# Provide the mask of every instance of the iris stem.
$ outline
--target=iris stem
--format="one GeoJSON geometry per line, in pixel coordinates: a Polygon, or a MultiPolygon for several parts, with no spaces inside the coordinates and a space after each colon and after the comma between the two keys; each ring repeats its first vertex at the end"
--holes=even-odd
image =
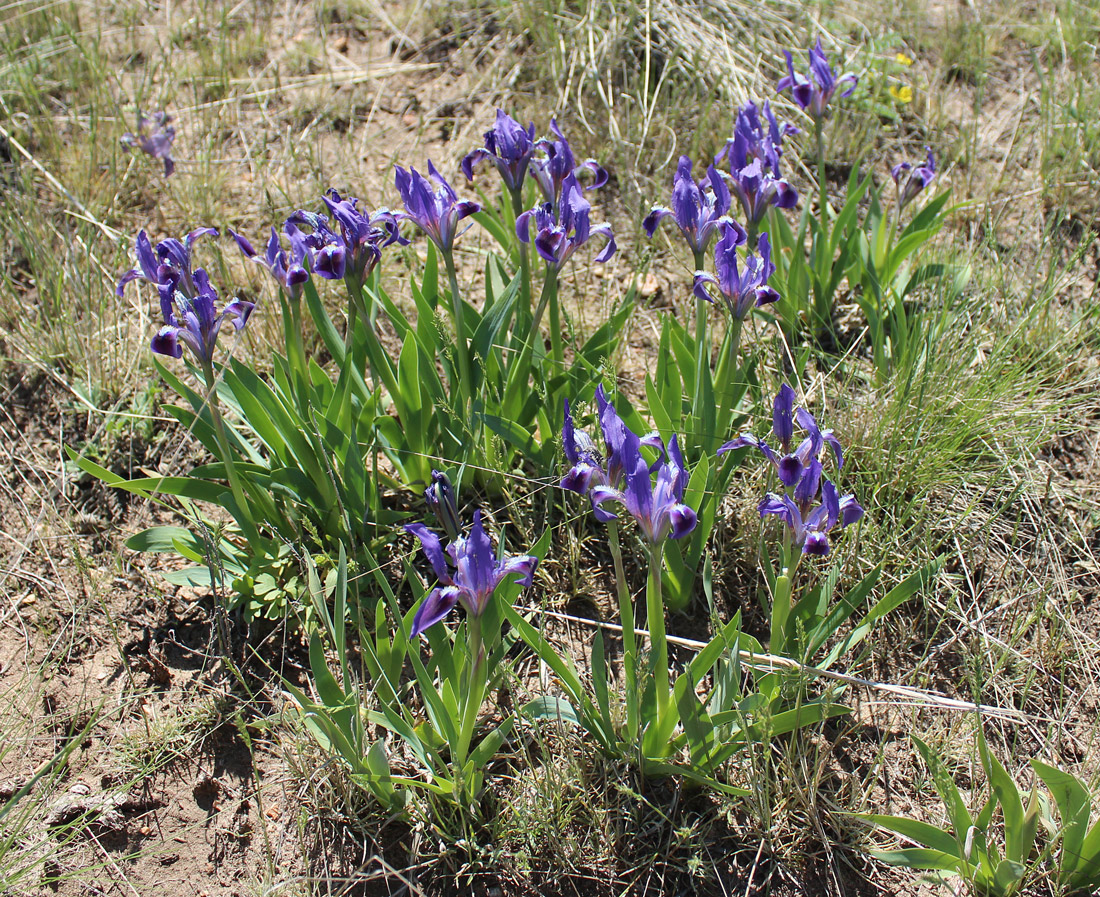
{"type": "MultiPolygon", "coordinates": [[[[731,316],[725,338],[725,353],[719,364],[717,378],[720,386],[718,426],[722,427],[735,408],[736,394],[741,382],[741,369],[739,363],[739,353],[743,324],[742,319],[731,316]]],[[[724,429],[715,436],[723,440],[728,433],[724,429]]]]}
{"type": "Polygon", "coordinates": [[[280,289],[280,297],[287,313],[284,317],[284,331],[290,368],[300,373],[305,383],[309,382],[307,364],[302,336],[301,299],[300,286],[287,295],[288,291],[280,289]]]}
{"type": "MultiPolygon", "coordinates": [[[[514,404],[520,400],[522,392],[528,387],[531,362],[535,343],[540,337],[540,324],[546,310],[557,290],[557,270],[553,265],[547,265],[546,278],[544,282],[538,305],[536,309],[519,357],[509,370],[504,406],[506,414],[518,415],[519,408],[514,404]]],[[[547,396],[553,408],[553,396],[547,396]]]]}
{"type": "Polygon", "coordinates": [[[454,264],[453,251],[449,250],[443,252],[448,275],[451,293],[456,340],[456,351],[459,367],[459,390],[462,401],[462,412],[464,416],[471,412],[472,394],[471,364],[469,354],[469,347],[465,336],[463,302],[458,285],[457,271],[454,264]]]}
{"type": "Polygon", "coordinates": [[[625,577],[617,520],[610,520],[607,524],[610,547],[614,564],[623,642],[623,662],[626,693],[627,725],[628,736],[632,739],[636,739],[638,733],[637,700],[637,647],[636,624],[632,599],[625,577]]]}
{"type": "Polygon", "coordinates": [[[462,690],[465,696],[459,734],[459,744],[455,746],[455,759],[461,776],[461,768],[465,763],[472,740],[478,713],[484,700],[487,681],[485,665],[483,661],[484,644],[483,644],[480,615],[470,614],[467,618],[469,638],[469,664],[467,669],[465,686],[462,690]]]}
{"type": "Polygon", "coordinates": [[[669,668],[668,651],[662,592],[662,576],[664,545],[663,540],[649,545],[650,559],[647,593],[647,627],[650,635],[651,667],[653,671],[658,719],[663,718],[670,702],[669,668]]]}
{"type": "Polygon", "coordinates": [[[817,165],[819,196],[819,214],[823,238],[827,236],[829,227],[827,185],[823,124],[822,118],[816,118],[815,123],[815,136],[817,156],[817,165]]]}
{"type": "MultiPolygon", "coordinates": [[[[703,391],[702,386],[705,372],[709,372],[710,360],[710,346],[707,327],[708,301],[696,295],[696,321],[695,328],[696,350],[696,363],[694,393],[692,405],[692,417],[695,427],[699,426],[702,409],[703,391]]],[[[701,249],[694,251],[695,271],[703,271],[705,264],[705,251],[701,249]]],[[[696,444],[702,445],[712,434],[696,432],[696,444]]]]}
{"type": "MultiPolygon", "coordinates": [[[[374,296],[356,281],[348,280],[346,284],[351,300],[349,311],[348,339],[355,332],[356,324],[359,317],[363,318],[365,339],[364,349],[366,357],[361,359],[355,358],[355,354],[352,350],[352,363],[365,369],[369,367],[373,387],[377,389],[380,377],[376,362],[380,365],[388,363],[388,359],[375,331],[374,322],[376,317],[372,311],[378,306],[374,296]]],[[[382,378],[387,389],[392,395],[398,388],[391,369],[382,371],[382,378]]]]}
{"type": "MultiPolygon", "coordinates": [[[[523,313],[523,320],[518,322],[522,333],[524,324],[531,319],[532,306],[530,259],[527,242],[520,240],[518,244],[520,259],[521,282],[520,287],[520,307],[523,313]]],[[[513,214],[513,234],[514,232],[514,223],[523,212],[523,186],[522,181],[516,189],[510,191],[513,214]]]]}
{"type": "MultiPolygon", "coordinates": [[[[555,376],[564,371],[564,347],[561,322],[560,304],[558,300],[557,279],[557,272],[554,268],[553,277],[553,287],[549,295],[549,321],[551,344],[551,354],[553,366],[552,376],[555,376]]],[[[548,268],[548,284],[551,277],[550,271],[548,268]]]]}

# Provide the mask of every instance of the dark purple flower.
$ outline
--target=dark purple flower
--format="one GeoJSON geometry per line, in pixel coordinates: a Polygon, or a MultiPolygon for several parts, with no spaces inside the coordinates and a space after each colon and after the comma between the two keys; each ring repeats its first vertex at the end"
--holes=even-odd
{"type": "Polygon", "coordinates": [[[643,221],[643,227],[649,237],[653,236],[660,221],[671,214],[693,253],[699,254],[705,251],[713,234],[722,222],[740,228],[732,219],[724,218],[730,207],[730,195],[722,177],[712,165],[706,176],[698,183],[692,178],[692,160],[686,156],[681,156],[674,178],[672,198],[672,208],[654,207],[643,221]]]}
{"type": "Polygon", "coordinates": [[[408,171],[399,166],[395,166],[395,183],[405,206],[405,212],[396,213],[396,217],[411,220],[447,255],[452,251],[459,221],[480,211],[481,207],[477,202],[459,199],[449,184],[429,160],[428,167],[430,180],[411,167],[408,171]]]}
{"type": "MultiPolygon", "coordinates": [[[[564,420],[562,438],[563,450],[570,468],[559,484],[561,488],[583,495],[587,494],[594,485],[611,485],[611,480],[607,472],[602,454],[587,432],[575,428],[568,399],[564,403],[564,420]]],[[[597,398],[603,399],[601,384],[597,388],[597,398]]]]}
{"type": "Polygon", "coordinates": [[[799,129],[787,123],[780,125],[766,100],[762,107],[767,124],[765,128],[756,105],[750,101],[739,109],[735,122],[733,136],[727,142],[726,146],[715,158],[716,166],[724,160],[728,161],[731,171],[738,171],[748,166],[753,159],[758,159],[765,171],[769,171],[776,178],[780,177],[780,159],[782,155],[782,140],[786,135],[799,133],[799,129]]]}
{"type": "Polygon", "coordinates": [[[926,147],[927,153],[926,163],[916,166],[906,161],[895,165],[891,171],[891,175],[898,189],[898,209],[902,209],[912,201],[923,190],[932,182],[936,173],[934,156],[930,147],[926,147]]]}
{"type": "Polygon", "coordinates": [[[803,408],[793,409],[795,394],[789,385],[783,383],[773,403],[773,433],[778,441],[781,455],[772,449],[764,440],[747,433],[742,434],[719,448],[717,454],[748,446],[759,449],[776,470],[780,480],[786,488],[797,488],[813,462],[818,460],[823,447],[827,444],[832,448],[839,470],[843,464],[843,453],[839,441],[832,430],[821,431],[812,415],[803,408]],[[794,432],[793,423],[795,419],[808,434],[795,449],[791,451],[794,432]]]}
{"type": "Polygon", "coordinates": [[[641,440],[627,429],[628,437],[623,445],[624,485],[622,489],[600,485],[593,487],[589,495],[594,507],[599,509],[604,502],[613,501],[621,503],[638,524],[644,539],[651,545],[658,545],[667,538],[680,539],[691,533],[698,521],[695,511],[682,502],[688,478],[676,435],[669,442],[667,455],[662,451],[662,457],[651,467],[640,452],[641,440]],[[656,471],[656,482],[651,476],[656,471]]]}
{"type": "Polygon", "coordinates": [[[608,174],[594,159],[588,159],[577,165],[567,140],[556,124],[556,119],[552,119],[550,126],[556,140],[540,139],[535,146],[546,154],[544,158],[531,158],[529,172],[538,184],[543,193],[546,202],[552,204],[558,201],[565,181],[570,175],[579,176],[586,172],[593,176],[593,182],[585,189],[595,189],[604,185],[608,179],[608,174]]]}
{"type": "Polygon", "coordinates": [[[395,243],[404,245],[409,242],[400,235],[396,216],[388,209],[376,210],[368,216],[357,209],[358,199],[353,197],[343,199],[337,191],[330,189],[323,200],[337,223],[345,254],[345,277],[353,277],[360,285],[367,279],[381,259],[381,249],[395,243]]]}
{"type": "Polygon", "coordinates": [[[513,193],[521,189],[535,148],[535,130],[533,122],[526,129],[499,108],[494,125],[484,136],[486,146],[474,150],[462,159],[461,168],[467,179],[472,182],[474,175],[474,166],[482,160],[490,159],[497,168],[508,190],[513,193]]]}
{"type": "Polygon", "coordinates": [[[497,559],[491,542],[482,525],[480,509],[474,513],[473,526],[468,536],[457,536],[444,551],[438,536],[421,524],[410,524],[403,527],[419,539],[425,556],[430,563],[440,584],[427,595],[414,616],[411,635],[416,636],[444,618],[460,602],[469,615],[477,617],[484,613],[492,594],[505,577],[517,575],[516,583],[525,587],[531,586],[538,559],[533,556],[509,556],[497,559]]]}
{"type": "Polygon", "coordinates": [[[815,45],[809,52],[809,78],[794,71],[792,57],[790,51],[784,51],[788,72],[777,84],[777,90],[781,92],[789,88],[796,103],[816,121],[821,120],[832,97],[838,87],[846,82],[849,86],[839,95],[843,98],[849,96],[854,90],[858,79],[855,74],[847,73],[836,78],[822,49],[820,36],[815,45]]]}
{"type": "Polygon", "coordinates": [[[746,166],[739,169],[733,167],[731,177],[731,190],[741,204],[747,222],[751,225],[757,225],[762,221],[770,207],[785,209],[794,208],[799,200],[797,190],[784,178],[776,178],[766,171],[759,159],[754,159],[746,166]]]}
{"type": "Polygon", "coordinates": [[[522,242],[530,242],[531,219],[534,218],[536,234],[534,242],[537,251],[550,265],[559,270],[577,248],[586,243],[591,236],[597,234],[606,238],[607,244],[594,261],[606,262],[616,250],[615,240],[609,225],[603,224],[592,227],[589,221],[590,205],[585,199],[575,176],[571,173],[564,181],[556,216],[554,206],[548,202],[521,214],[516,221],[516,232],[522,242]]]}
{"type": "Polygon", "coordinates": [[[759,257],[751,253],[745,255],[743,272],[739,269],[737,259],[737,247],[745,241],[745,232],[739,228],[724,224],[722,236],[715,248],[715,266],[716,276],[703,271],[696,272],[694,280],[695,296],[716,303],[706,284],[716,285],[727,310],[734,319],[743,320],[753,306],[759,307],[776,301],[780,298],[778,293],[767,285],[767,281],[774,272],[775,267],[771,260],[770,242],[766,233],[760,235],[758,246],[759,257]]]}
{"type": "Polygon", "coordinates": [[[143,279],[156,285],[161,296],[161,302],[171,302],[174,292],[178,289],[190,296],[194,296],[197,290],[193,279],[191,259],[191,246],[198,237],[206,235],[217,235],[217,229],[209,227],[200,227],[187,234],[182,241],[174,238],[168,238],[158,243],[154,249],[145,231],[139,232],[136,241],[136,255],[139,267],[124,273],[116,289],[116,295],[122,296],[126,284],[135,279],[143,279]]]}
{"type": "Polygon", "coordinates": [[[244,327],[254,307],[252,302],[235,298],[218,311],[218,297],[204,269],[199,268],[192,273],[196,293],[189,295],[176,288],[172,301],[160,300],[164,323],[152,340],[151,349],[156,353],[179,358],[185,344],[205,367],[212,362],[214,349],[221,326],[228,318],[238,331],[244,327]]]}
{"type": "Polygon", "coordinates": [[[447,533],[449,538],[453,540],[459,538],[461,527],[454,490],[447,476],[440,471],[433,469],[431,473],[432,483],[425,491],[424,496],[427,504],[437,520],[447,533]]]}
{"type": "Polygon", "coordinates": [[[827,533],[839,523],[842,529],[859,520],[864,512],[851,494],[840,498],[833,483],[824,478],[821,487],[822,504],[807,514],[808,504],[801,507],[788,496],[769,493],[758,507],[761,517],[771,514],[780,517],[789,529],[793,546],[802,548],[802,553],[817,556],[825,556],[831,551],[827,533]]]}
{"type": "Polygon", "coordinates": [[[229,228],[229,232],[244,255],[267,269],[279,285],[293,297],[299,296],[303,284],[309,279],[309,273],[305,265],[307,249],[300,240],[297,245],[292,244],[292,254],[288,255],[281,245],[277,231],[272,226],[264,257],[260,257],[250,242],[242,235],[229,228]]]}
{"type": "Polygon", "coordinates": [[[167,123],[172,119],[162,111],[153,114],[150,118],[138,112],[137,133],[126,132],[119,141],[130,150],[137,149],[154,158],[163,160],[165,178],[174,172],[175,164],[170,154],[176,130],[167,123]]]}
{"type": "Polygon", "coordinates": [[[561,488],[591,497],[595,517],[602,523],[615,519],[615,515],[598,506],[592,496],[592,490],[597,487],[609,487],[615,490],[621,489],[629,466],[633,465],[635,456],[642,445],[654,446],[663,456],[665,443],[654,433],[640,438],[628,428],[607,398],[602,384],[598,384],[595,393],[599,419],[605,450],[602,454],[588,434],[575,428],[568,401],[565,402],[565,420],[563,428],[563,449],[571,468],[560,482],[561,488]]]}
{"type": "Polygon", "coordinates": [[[308,210],[300,209],[291,214],[286,221],[284,230],[291,244],[292,252],[296,257],[301,253],[303,258],[309,258],[311,271],[324,279],[333,280],[342,280],[347,272],[348,258],[348,248],[341,236],[333,230],[325,216],[308,210]],[[298,225],[308,226],[309,231],[302,231],[298,225]]]}

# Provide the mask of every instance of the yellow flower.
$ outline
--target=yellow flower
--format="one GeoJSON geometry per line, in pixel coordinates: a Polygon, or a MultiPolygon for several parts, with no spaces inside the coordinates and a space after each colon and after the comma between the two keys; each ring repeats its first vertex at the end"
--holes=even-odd
{"type": "Polygon", "coordinates": [[[911,86],[907,85],[892,85],[889,86],[889,93],[899,102],[903,104],[911,103],[913,99],[913,90],[911,86]]]}
{"type": "Polygon", "coordinates": [[[904,66],[909,66],[915,61],[903,52],[898,52],[895,57],[896,62],[904,66]]]}

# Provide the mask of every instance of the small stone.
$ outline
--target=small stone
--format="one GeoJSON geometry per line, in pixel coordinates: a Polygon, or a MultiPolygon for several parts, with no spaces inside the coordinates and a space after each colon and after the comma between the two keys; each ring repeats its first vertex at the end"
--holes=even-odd
{"type": "Polygon", "coordinates": [[[657,295],[662,289],[661,284],[653,273],[648,272],[639,289],[640,295],[644,298],[651,298],[657,295]]]}

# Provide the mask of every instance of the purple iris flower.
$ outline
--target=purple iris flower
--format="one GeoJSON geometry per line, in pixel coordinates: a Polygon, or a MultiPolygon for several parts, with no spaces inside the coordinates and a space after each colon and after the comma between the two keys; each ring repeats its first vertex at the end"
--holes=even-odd
{"type": "Polygon", "coordinates": [[[789,529],[793,545],[801,548],[803,554],[825,556],[831,551],[827,533],[839,523],[842,528],[858,521],[865,513],[852,494],[839,497],[835,485],[825,478],[821,485],[822,502],[819,506],[808,513],[787,495],[768,494],[758,507],[761,517],[771,514],[779,516],[789,529]]]}
{"type": "Polygon", "coordinates": [[[597,487],[609,487],[614,490],[621,490],[628,467],[632,465],[641,445],[655,447],[664,455],[664,443],[656,433],[639,437],[628,428],[607,398],[603,386],[598,384],[595,393],[599,419],[605,449],[602,453],[587,432],[575,428],[568,400],[565,401],[565,416],[562,436],[564,454],[571,467],[559,484],[561,488],[583,495],[589,495],[596,518],[601,522],[617,519],[615,515],[599,507],[591,493],[597,487]]]}
{"type": "MultiPolygon", "coordinates": [[[[833,451],[839,471],[843,465],[843,453],[841,445],[832,430],[821,431],[812,414],[800,407],[794,410],[795,393],[788,384],[783,384],[773,403],[773,416],[772,431],[778,441],[780,453],[776,452],[766,441],[746,432],[718,448],[717,455],[734,449],[750,446],[759,449],[776,470],[780,480],[786,488],[798,487],[806,475],[814,476],[813,462],[817,461],[824,446],[828,444],[833,451]],[[794,424],[795,420],[808,434],[795,449],[791,450],[794,434],[794,424]]],[[[816,487],[810,498],[810,502],[816,495],[816,487]]],[[[820,471],[815,475],[820,478],[820,471]]]]}
{"type": "Polygon", "coordinates": [[[653,237],[661,220],[672,214],[693,253],[698,256],[705,251],[713,234],[723,222],[740,229],[740,225],[725,217],[730,207],[730,194],[722,177],[712,165],[706,176],[698,183],[692,178],[692,160],[686,156],[681,156],[675,175],[672,197],[672,208],[654,207],[643,221],[643,227],[649,237],[653,237]]]}
{"type": "Polygon", "coordinates": [[[607,183],[608,173],[593,159],[588,159],[578,165],[575,160],[570,145],[556,123],[556,119],[552,119],[550,127],[556,139],[550,140],[544,138],[537,141],[536,147],[545,153],[545,158],[531,158],[529,170],[542,191],[547,203],[556,203],[561,195],[564,183],[570,175],[578,176],[588,171],[593,177],[593,182],[585,189],[596,189],[607,183]]]}
{"type": "Polygon", "coordinates": [[[301,253],[303,258],[309,257],[311,271],[326,280],[343,280],[347,272],[348,262],[348,247],[340,235],[333,230],[325,216],[308,210],[300,209],[288,216],[284,229],[296,257],[301,253]],[[302,231],[298,225],[305,225],[310,231],[302,231]]]}
{"type": "Polygon", "coordinates": [[[891,171],[891,175],[898,189],[898,209],[902,209],[933,181],[936,173],[934,156],[930,147],[926,147],[927,153],[926,163],[916,166],[906,161],[895,165],[891,171]]]}
{"type": "Polygon", "coordinates": [[[614,236],[609,225],[603,224],[592,227],[589,222],[590,204],[584,199],[583,192],[574,174],[570,173],[564,180],[556,214],[553,204],[546,202],[517,216],[516,231],[519,239],[525,243],[530,242],[531,220],[533,216],[536,232],[534,242],[537,252],[554,268],[559,271],[572,253],[592,236],[597,234],[606,238],[608,243],[594,261],[605,262],[615,253],[616,247],[614,236]]]}
{"type": "Polygon", "coordinates": [[[787,63],[788,75],[781,78],[777,85],[777,90],[781,92],[789,88],[796,103],[816,121],[822,120],[832,96],[840,85],[846,83],[850,86],[839,95],[843,98],[848,96],[854,91],[858,78],[855,74],[846,73],[838,77],[834,75],[833,71],[821,46],[820,36],[815,45],[809,52],[809,78],[794,71],[792,57],[790,51],[784,51],[787,63]]]}
{"type": "Polygon", "coordinates": [[[786,135],[799,133],[799,129],[787,123],[780,125],[766,100],[763,105],[764,118],[767,123],[766,127],[755,104],[751,101],[740,107],[735,121],[733,137],[727,140],[726,146],[715,158],[716,165],[725,159],[729,161],[731,170],[739,170],[745,167],[754,159],[759,159],[764,169],[769,170],[774,177],[780,177],[780,159],[783,153],[782,142],[786,135]]]}
{"type": "Polygon", "coordinates": [[[137,133],[126,132],[119,141],[130,150],[137,149],[154,158],[163,160],[165,178],[174,172],[175,164],[170,154],[175,134],[174,128],[169,125],[171,118],[162,110],[148,117],[138,112],[137,133]]]}
{"type": "Polygon", "coordinates": [[[245,256],[266,268],[272,275],[278,284],[290,295],[295,298],[299,297],[303,284],[309,279],[309,273],[305,265],[307,250],[302,242],[292,246],[292,254],[288,255],[282,247],[276,229],[272,226],[264,257],[260,257],[246,237],[229,228],[229,233],[245,256]]]}
{"type": "Polygon", "coordinates": [[[407,211],[395,213],[397,218],[412,220],[437,246],[443,253],[448,254],[452,251],[459,221],[480,211],[481,205],[471,200],[459,200],[455,192],[429,160],[428,167],[430,180],[412,168],[407,171],[399,166],[395,166],[395,183],[407,211]]]}
{"type": "Polygon", "coordinates": [[[478,617],[484,612],[495,589],[508,576],[517,575],[516,583],[525,587],[531,586],[538,559],[533,556],[507,556],[497,560],[492,544],[482,525],[480,509],[474,513],[473,527],[468,535],[455,538],[444,550],[437,535],[421,524],[410,524],[403,527],[419,539],[425,556],[431,564],[440,585],[433,589],[421,604],[413,619],[412,635],[416,636],[443,619],[460,602],[470,616],[478,617]]]}
{"type": "Polygon", "coordinates": [[[169,238],[159,242],[154,249],[145,231],[138,232],[135,251],[139,267],[124,273],[116,289],[116,295],[122,296],[126,284],[135,279],[147,280],[158,287],[162,302],[171,302],[174,292],[178,289],[192,297],[197,291],[192,273],[191,248],[194,241],[201,236],[219,234],[215,228],[200,227],[187,234],[182,241],[174,238],[169,238]]]}
{"type": "Polygon", "coordinates": [[[764,167],[760,159],[755,158],[743,168],[732,168],[731,181],[732,191],[740,203],[745,214],[746,220],[750,225],[757,225],[762,221],[770,207],[785,209],[795,208],[798,201],[798,192],[786,179],[772,176],[764,167]]]}
{"type": "Polygon", "coordinates": [[[405,245],[409,241],[401,237],[395,215],[388,209],[377,210],[368,216],[357,209],[358,199],[353,197],[344,200],[335,189],[330,189],[323,200],[338,226],[345,254],[345,277],[350,277],[360,284],[364,282],[381,259],[381,249],[395,243],[405,245]]]}
{"type": "Polygon", "coordinates": [[[737,247],[746,240],[744,230],[725,224],[723,228],[723,234],[715,248],[715,266],[716,276],[703,271],[696,272],[694,280],[694,291],[696,296],[716,304],[715,300],[708,289],[706,284],[714,284],[731,316],[738,320],[743,320],[753,306],[759,307],[776,301],[780,298],[778,292],[767,285],[767,281],[776,269],[772,262],[768,233],[761,234],[758,243],[759,257],[751,253],[747,254],[744,260],[744,272],[739,269],[737,259],[737,247]]]}
{"type": "Polygon", "coordinates": [[[590,497],[594,507],[600,509],[603,503],[613,501],[620,502],[637,522],[645,540],[652,546],[660,545],[666,538],[680,539],[691,533],[697,522],[696,512],[683,502],[688,477],[676,435],[672,437],[666,453],[651,467],[640,452],[641,440],[628,429],[622,448],[625,484],[621,490],[612,486],[597,485],[591,489],[590,497]],[[656,482],[651,476],[656,471],[656,482]]]}
{"type": "Polygon", "coordinates": [[[526,129],[502,110],[498,108],[494,127],[484,134],[485,146],[474,150],[462,159],[461,168],[467,179],[473,181],[475,164],[489,158],[497,168],[508,190],[513,193],[521,189],[535,148],[535,130],[533,122],[526,129]]]}
{"type": "MultiPolygon", "coordinates": [[[[575,428],[568,399],[564,402],[563,447],[567,462],[571,465],[569,470],[559,483],[561,488],[586,496],[595,485],[610,485],[612,480],[607,471],[602,454],[587,432],[575,428]]],[[[611,519],[611,515],[601,509],[594,509],[601,522],[611,519]]],[[[603,399],[602,384],[597,389],[597,399],[603,399]]],[[[614,450],[609,445],[609,454],[614,450]]]]}
{"type": "Polygon", "coordinates": [[[460,536],[461,528],[454,489],[447,476],[440,471],[433,469],[431,473],[432,483],[425,491],[424,496],[429,508],[452,540],[456,539],[460,536]]]}
{"type": "Polygon", "coordinates": [[[782,139],[786,134],[797,133],[798,129],[786,124],[780,125],[773,114],[769,103],[765,102],[763,108],[766,128],[754,103],[749,102],[739,110],[735,124],[733,137],[728,141],[725,149],[716,159],[716,164],[724,156],[729,165],[732,191],[742,206],[748,223],[754,227],[763,219],[769,207],[792,208],[797,204],[798,196],[796,189],[780,174],[779,164],[782,153],[782,139]]]}

